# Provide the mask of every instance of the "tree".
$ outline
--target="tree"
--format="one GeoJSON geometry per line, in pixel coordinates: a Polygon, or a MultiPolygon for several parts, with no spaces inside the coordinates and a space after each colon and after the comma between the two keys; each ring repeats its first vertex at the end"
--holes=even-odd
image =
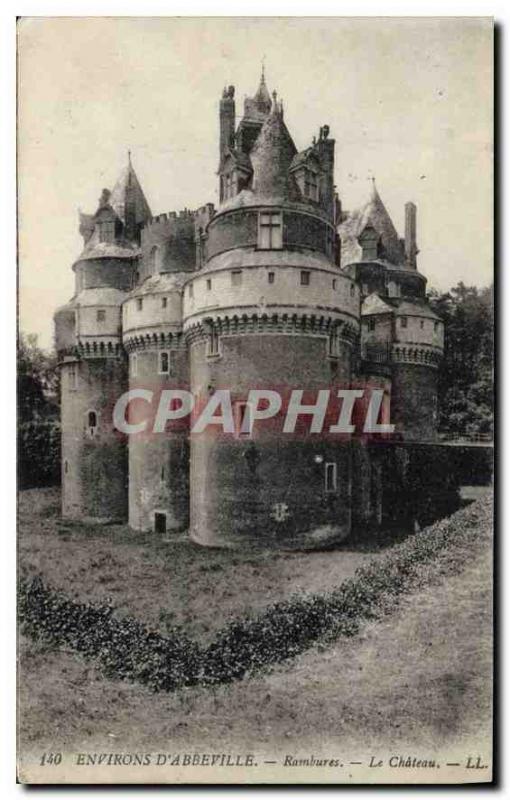
{"type": "Polygon", "coordinates": [[[482,289],[461,282],[446,293],[440,293],[435,290],[429,291],[429,300],[433,309],[445,323],[445,345],[444,360],[440,366],[438,380],[439,424],[440,431],[458,434],[469,433],[491,433],[493,429],[493,286],[482,289]]]}
{"type": "Polygon", "coordinates": [[[55,354],[47,353],[37,346],[37,336],[33,334],[26,335],[21,332],[18,339],[17,359],[18,414],[21,423],[43,418],[58,416],[59,392],[59,378],[55,354]]]}

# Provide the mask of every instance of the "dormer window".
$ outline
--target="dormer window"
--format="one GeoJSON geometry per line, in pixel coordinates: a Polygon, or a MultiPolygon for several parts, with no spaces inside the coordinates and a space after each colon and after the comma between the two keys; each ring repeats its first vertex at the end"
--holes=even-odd
{"type": "Polygon", "coordinates": [[[309,169],[304,169],[304,196],[314,201],[318,201],[318,178],[317,174],[313,171],[309,169]]]}
{"type": "Polygon", "coordinates": [[[258,249],[282,249],[282,212],[264,211],[259,213],[259,224],[258,249]]]}
{"type": "Polygon", "coordinates": [[[226,200],[233,197],[237,194],[237,179],[236,175],[234,171],[233,171],[223,176],[223,195],[222,199],[226,200]]]}
{"type": "Polygon", "coordinates": [[[115,222],[112,220],[105,220],[98,223],[99,232],[99,241],[103,243],[113,243],[115,240],[115,222]]]}

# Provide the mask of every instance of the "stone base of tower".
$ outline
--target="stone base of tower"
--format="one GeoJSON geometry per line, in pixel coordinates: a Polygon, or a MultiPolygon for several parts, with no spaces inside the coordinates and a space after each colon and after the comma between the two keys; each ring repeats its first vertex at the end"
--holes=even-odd
{"type": "Polygon", "coordinates": [[[329,547],[344,540],[350,534],[350,447],[326,443],[269,441],[209,440],[192,441],[191,498],[190,538],[203,546],[243,549],[257,548],[278,549],[312,549],[329,547]]]}
{"type": "Polygon", "coordinates": [[[395,431],[404,441],[434,441],[437,437],[437,369],[433,367],[414,363],[392,363],[391,422],[395,424],[395,431]]]}

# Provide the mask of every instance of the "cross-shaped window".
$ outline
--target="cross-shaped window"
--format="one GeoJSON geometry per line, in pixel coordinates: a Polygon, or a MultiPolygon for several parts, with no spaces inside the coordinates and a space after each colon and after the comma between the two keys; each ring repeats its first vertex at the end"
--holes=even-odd
{"type": "Polygon", "coordinates": [[[259,215],[259,238],[258,245],[259,249],[282,249],[282,217],[281,212],[261,212],[259,215]]]}

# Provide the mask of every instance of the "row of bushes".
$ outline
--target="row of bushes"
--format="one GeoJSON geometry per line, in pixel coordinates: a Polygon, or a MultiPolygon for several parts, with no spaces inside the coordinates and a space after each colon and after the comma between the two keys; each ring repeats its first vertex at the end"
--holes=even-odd
{"type": "Polygon", "coordinates": [[[20,582],[19,609],[23,632],[35,638],[42,638],[54,645],[63,645],[99,661],[108,676],[142,683],[157,691],[166,691],[197,684],[212,685],[238,679],[269,665],[291,658],[317,641],[356,634],[362,621],[377,616],[382,606],[410,589],[419,577],[424,578],[423,564],[433,566],[439,551],[451,553],[450,568],[454,571],[461,569],[467,546],[471,548],[484,527],[490,529],[491,519],[487,501],[478,502],[396,546],[380,560],[358,570],[354,578],[343,583],[336,591],[323,595],[295,596],[287,601],[274,604],[256,617],[239,618],[222,629],[210,645],[203,648],[176,630],[165,636],[150,630],[136,620],[116,617],[113,606],[76,603],[64,594],[45,587],[40,578],[25,578],[20,582]]]}
{"type": "Polygon", "coordinates": [[[61,435],[60,424],[54,419],[42,419],[21,423],[18,427],[18,481],[21,489],[59,484],[60,480],[61,460],[61,435]]]}

